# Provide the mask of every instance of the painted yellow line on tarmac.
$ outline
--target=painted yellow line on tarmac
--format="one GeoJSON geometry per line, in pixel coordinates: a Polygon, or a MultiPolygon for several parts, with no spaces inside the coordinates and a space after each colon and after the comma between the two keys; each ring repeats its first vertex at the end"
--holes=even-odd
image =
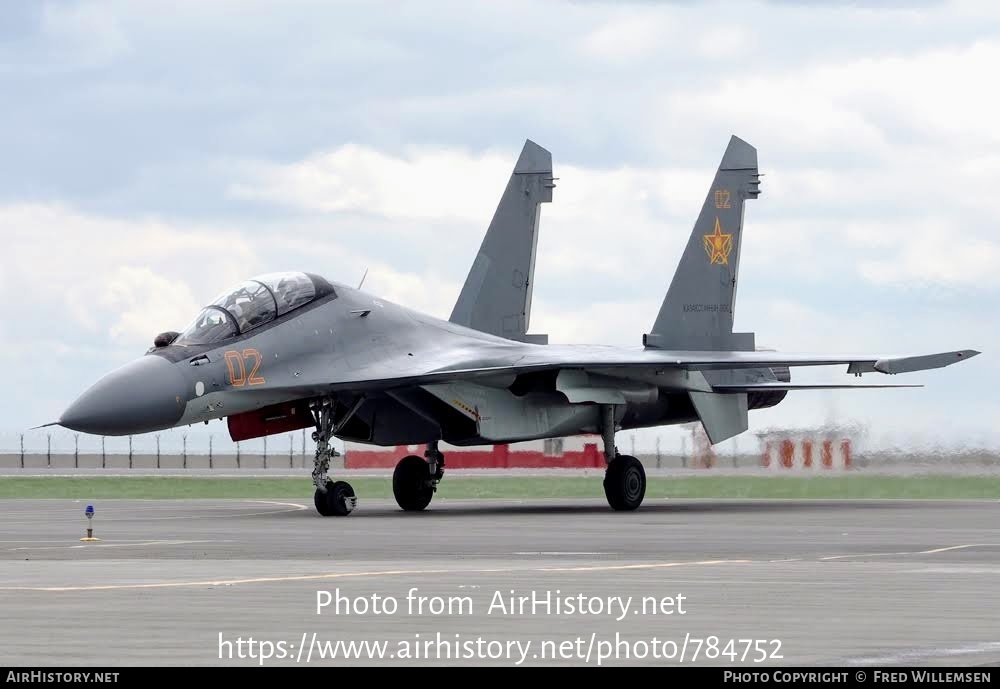
{"type": "Polygon", "coordinates": [[[603,571],[615,571],[670,568],[685,566],[707,566],[725,564],[752,564],[756,561],[741,559],[727,559],[725,560],[712,560],[660,563],[646,563],[619,565],[552,567],[539,568],[528,571],[553,572],[580,572],[603,571]]]}
{"type": "Polygon", "coordinates": [[[654,569],[672,567],[726,564],[745,564],[751,562],[747,560],[713,560],[709,561],[687,561],[664,563],[648,563],[571,568],[551,568],[537,567],[515,568],[435,569],[405,570],[382,570],[248,578],[188,581],[68,586],[16,586],[0,587],[0,591],[64,592],[195,587],[218,586],[229,586],[246,584],[279,583],[328,580],[346,578],[369,578],[389,576],[399,576],[483,574],[506,574],[528,572],[540,572],[544,573],[574,571],[618,571],[626,569],[654,569]]]}
{"type": "Polygon", "coordinates": [[[862,553],[828,556],[819,558],[820,561],[827,561],[848,559],[855,558],[880,557],[899,556],[926,555],[974,548],[989,547],[1000,547],[1000,544],[964,544],[920,551],[889,552],[875,553],[862,553]]]}
{"type": "Polygon", "coordinates": [[[128,547],[161,546],[197,544],[219,542],[211,540],[156,540],[131,543],[113,543],[103,542],[99,545],[94,545],[90,546],[77,544],[69,545],[37,546],[25,546],[9,548],[8,551],[29,551],[48,550],[71,549],[86,549],[105,548],[128,547]]]}
{"type": "Polygon", "coordinates": [[[973,548],[988,547],[1000,547],[1000,544],[968,544],[964,545],[959,545],[923,551],[917,554],[934,554],[951,551],[973,548]]]}
{"type": "MultiPolygon", "coordinates": [[[[790,562],[819,562],[851,558],[935,554],[979,547],[1000,547],[1000,544],[963,544],[919,551],[898,553],[876,553],[826,556],[814,559],[794,558],[783,560],[722,559],[685,561],[567,566],[479,568],[465,569],[398,569],[351,572],[332,572],[315,574],[181,581],[117,584],[97,584],[73,586],[0,586],[0,591],[71,592],[142,589],[187,588],[332,580],[351,578],[368,578],[402,576],[492,574],[579,572],[608,572],[638,570],[653,570],[671,568],[728,565],[767,564],[790,562]]],[[[67,546],[73,548],[93,548],[132,545],[162,545],[205,542],[201,541],[176,542],[172,541],[156,541],[137,544],[109,544],[94,546],[67,546]]]]}

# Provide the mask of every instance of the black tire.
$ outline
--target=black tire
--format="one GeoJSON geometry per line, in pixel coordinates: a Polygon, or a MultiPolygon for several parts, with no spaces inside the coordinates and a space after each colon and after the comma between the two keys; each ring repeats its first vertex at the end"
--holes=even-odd
{"type": "Polygon", "coordinates": [[[347,516],[354,510],[354,501],[347,499],[356,497],[352,486],[348,483],[343,481],[333,482],[328,480],[326,493],[317,489],[314,494],[314,504],[319,514],[325,517],[334,516],[347,516]]]}
{"type": "Polygon", "coordinates": [[[607,500],[612,509],[616,511],[634,511],[642,504],[646,489],[646,478],[644,468],[641,462],[633,456],[619,455],[608,466],[604,481],[604,488],[607,500]]]}
{"type": "Polygon", "coordinates": [[[393,493],[397,503],[404,511],[420,511],[425,509],[431,501],[434,492],[430,483],[431,477],[428,463],[421,457],[411,455],[401,459],[394,470],[393,479],[393,493]]]}

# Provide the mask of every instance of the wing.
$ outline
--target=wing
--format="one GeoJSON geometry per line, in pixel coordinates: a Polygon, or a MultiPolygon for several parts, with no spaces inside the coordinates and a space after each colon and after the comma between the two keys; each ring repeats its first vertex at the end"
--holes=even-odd
{"type": "MultiPolygon", "coordinates": [[[[293,386],[304,394],[321,394],[332,391],[370,391],[462,380],[490,383],[491,378],[509,385],[511,376],[543,371],[582,370],[602,375],[657,384],[662,386],[705,391],[738,392],[735,388],[726,389],[706,384],[699,372],[790,367],[847,366],[847,373],[858,375],[869,373],[894,374],[941,368],[972,358],[980,352],[967,350],[912,356],[792,354],[776,352],[674,352],[651,349],[627,349],[614,347],[510,344],[492,345],[481,343],[477,346],[455,349],[449,348],[380,360],[352,370],[335,382],[324,377],[325,362],[317,359],[315,372],[302,375],[302,380],[317,381],[313,384],[293,386]]],[[[758,389],[805,389],[791,384],[762,381],[741,383],[739,391],[758,389]]]]}
{"type": "Polygon", "coordinates": [[[448,367],[427,374],[460,377],[473,377],[503,373],[523,373],[541,370],[571,368],[604,371],[615,370],[627,377],[670,370],[685,371],[707,371],[791,367],[808,367],[846,365],[848,373],[859,375],[865,373],[895,374],[942,368],[976,356],[980,352],[969,350],[911,356],[791,354],[776,352],[673,352],[649,349],[631,350],[614,348],[549,346],[540,351],[530,353],[507,365],[448,367]]]}
{"type": "Polygon", "coordinates": [[[777,352],[712,352],[700,353],[690,358],[680,357],[679,365],[690,370],[702,370],[770,367],[798,367],[840,365],[848,365],[848,373],[854,374],[871,373],[895,374],[942,368],[976,356],[981,353],[973,350],[962,350],[935,354],[908,356],[874,356],[870,355],[838,356],[807,354],[785,354],[777,352]]]}

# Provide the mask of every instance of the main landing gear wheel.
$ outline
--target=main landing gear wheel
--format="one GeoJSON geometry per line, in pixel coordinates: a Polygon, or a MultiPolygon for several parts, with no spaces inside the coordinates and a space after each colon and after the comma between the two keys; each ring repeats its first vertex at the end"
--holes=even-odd
{"type": "Polygon", "coordinates": [[[431,501],[434,491],[434,486],[430,469],[428,462],[419,456],[411,455],[400,460],[394,471],[392,483],[394,497],[399,507],[406,511],[420,511],[425,509],[431,501]]]}
{"type": "Polygon", "coordinates": [[[314,494],[314,503],[319,514],[325,517],[332,516],[348,516],[356,506],[356,498],[354,490],[349,483],[342,481],[327,481],[325,492],[317,488],[314,494]]]}
{"type": "Polygon", "coordinates": [[[625,455],[618,455],[608,465],[604,481],[604,488],[607,500],[612,509],[616,511],[632,511],[638,508],[642,503],[646,488],[646,477],[642,463],[634,457],[625,455]]]}

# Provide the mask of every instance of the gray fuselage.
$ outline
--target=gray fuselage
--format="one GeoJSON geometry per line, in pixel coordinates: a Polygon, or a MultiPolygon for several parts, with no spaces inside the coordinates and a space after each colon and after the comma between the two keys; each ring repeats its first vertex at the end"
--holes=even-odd
{"type": "MultiPolygon", "coordinates": [[[[219,419],[295,401],[334,397],[346,405],[358,404],[350,421],[336,434],[343,439],[385,445],[426,443],[438,439],[457,445],[496,443],[597,432],[599,427],[598,403],[616,403],[616,419],[621,429],[690,422],[698,418],[685,391],[655,382],[625,384],[617,378],[611,398],[594,376],[581,386],[553,367],[514,374],[503,369],[538,358],[551,360],[554,351],[573,361],[588,357],[597,361],[644,358],[642,349],[581,345],[539,345],[504,339],[423,314],[341,284],[333,283],[334,293],[250,331],[213,345],[170,345],[159,347],[106,376],[69,407],[59,423],[84,432],[106,435],[131,435],[219,419]],[[435,373],[469,370],[496,369],[471,380],[432,380],[435,373]]],[[[751,408],[776,405],[784,393],[766,393],[751,401],[751,408]]]]}

